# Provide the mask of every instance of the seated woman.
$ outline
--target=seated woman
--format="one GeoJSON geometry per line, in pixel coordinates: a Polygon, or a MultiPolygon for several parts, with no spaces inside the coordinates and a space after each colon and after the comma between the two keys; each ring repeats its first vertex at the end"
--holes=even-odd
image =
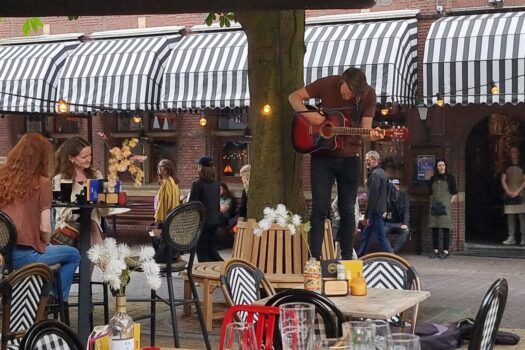
{"type": "MultiPolygon", "coordinates": [[[[6,163],[0,169],[0,208],[12,219],[17,231],[17,241],[12,253],[13,263],[13,268],[19,268],[30,263],[39,262],[51,265],[59,263],[62,265],[59,271],[61,281],[63,300],[67,302],[74,273],[79,265],[80,257],[78,250],[70,246],[55,246],[49,245],[51,235],[50,212],[52,196],[51,182],[48,176],[48,169],[50,148],[49,141],[39,134],[29,133],[24,135],[13,149],[8,153],[6,163]]],[[[52,291],[52,295],[57,296],[56,291],[52,291]]]]}
{"type": "Polygon", "coordinates": [[[224,226],[229,226],[231,218],[235,215],[236,207],[236,202],[228,187],[226,183],[220,182],[220,213],[221,221],[224,226]]]}
{"type": "MultiPolygon", "coordinates": [[[[87,141],[80,137],[73,137],[68,139],[60,146],[55,155],[56,160],[55,171],[55,175],[52,181],[54,190],[59,191],[61,180],[72,180],[72,189],[70,201],[75,203],[77,195],[81,193],[87,179],[102,179],[103,176],[101,172],[92,168],[92,147],[87,141]]],[[[91,218],[93,224],[91,226],[91,244],[102,244],[102,234],[101,219],[108,214],[108,209],[97,209],[92,211],[91,218]]],[[[57,208],[55,217],[56,221],[56,227],[62,228],[67,225],[75,227],[78,227],[79,214],[73,214],[74,208],[57,208]]]]}

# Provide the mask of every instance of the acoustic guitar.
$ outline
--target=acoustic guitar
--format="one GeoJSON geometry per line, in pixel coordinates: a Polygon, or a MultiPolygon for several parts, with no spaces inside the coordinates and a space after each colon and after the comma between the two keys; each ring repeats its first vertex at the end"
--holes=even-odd
{"type": "MultiPolygon", "coordinates": [[[[354,135],[352,136],[366,135],[370,134],[371,129],[367,128],[349,127],[342,113],[338,112],[330,112],[325,115],[326,118],[324,123],[318,126],[311,125],[303,114],[310,111],[304,112],[297,112],[294,116],[292,124],[291,137],[292,145],[295,151],[300,154],[312,153],[321,150],[334,150],[341,149],[343,145],[343,138],[340,136],[354,135]]],[[[382,139],[391,140],[408,140],[408,129],[405,127],[390,127],[381,129],[382,139]]]]}

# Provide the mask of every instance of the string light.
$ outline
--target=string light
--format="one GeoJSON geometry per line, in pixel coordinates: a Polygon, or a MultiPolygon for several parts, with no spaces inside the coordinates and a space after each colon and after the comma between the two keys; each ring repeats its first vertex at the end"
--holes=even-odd
{"type": "Polygon", "coordinates": [[[207,121],[206,117],[202,116],[201,117],[199,120],[199,124],[203,127],[206,126],[208,121],[207,121]]]}
{"type": "Polygon", "coordinates": [[[268,104],[265,104],[262,109],[262,114],[265,116],[270,116],[272,111],[272,107],[268,104]]]}
{"type": "Polygon", "coordinates": [[[499,88],[497,84],[493,82],[491,88],[492,95],[493,94],[499,94],[499,88]]]}
{"type": "Polygon", "coordinates": [[[389,110],[390,108],[386,105],[382,105],[380,109],[380,114],[383,116],[387,116],[389,114],[389,110]]]}
{"type": "Polygon", "coordinates": [[[436,96],[437,100],[436,101],[436,105],[440,107],[443,107],[444,106],[444,102],[443,98],[439,92],[436,96]]]}
{"type": "Polygon", "coordinates": [[[60,99],[57,104],[57,107],[58,113],[68,113],[69,111],[69,105],[64,99],[60,99]]]}
{"type": "Polygon", "coordinates": [[[133,122],[137,124],[141,123],[142,119],[142,117],[141,116],[137,114],[138,115],[134,115],[133,118],[133,122]]]}

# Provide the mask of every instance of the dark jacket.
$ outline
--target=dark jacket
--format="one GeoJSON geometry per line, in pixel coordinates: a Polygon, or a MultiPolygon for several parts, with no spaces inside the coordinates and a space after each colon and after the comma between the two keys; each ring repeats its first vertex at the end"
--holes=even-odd
{"type": "Polygon", "coordinates": [[[409,201],[408,194],[399,190],[398,195],[391,212],[392,217],[387,221],[393,223],[399,223],[404,224],[408,226],[409,224],[409,201]]]}
{"type": "Polygon", "coordinates": [[[198,201],[202,202],[206,209],[206,214],[204,224],[206,226],[211,226],[220,224],[220,186],[219,182],[215,181],[211,182],[207,182],[200,179],[193,182],[190,193],[189,201],[198,201]]]}
{"type": "Polygon", "coordinates": [[[247,219],[247,203],[248,199],[246,190],[244,189],[243,189],[241,197],[241,200],[240,205],[238,209],[238,213],[239,217],[243,217],[243,218],[247,219]]]}
{"type": "Polygon", "coordinates": [[[367,183],[367,206],[365,214],[365,218],[370,218],[372,214],[376,213],[381,214],[385,213],[387,210],[387,183],[388,179],[386,174],[384,170],[380,167],[376,167],[369,173],[367,183]]]}
{"type": "Polygon", "coordinates": [[[430,191],[430,195],[434,194],[433,193],[432,188],[433,183],[439,180],[443,180],[447,182],[448,187],[450,195],[456,195],[457,193],[456,180],[454,176],[445,172],[444,174],[435,174],[431,177],[429,185],[430,191]]]}

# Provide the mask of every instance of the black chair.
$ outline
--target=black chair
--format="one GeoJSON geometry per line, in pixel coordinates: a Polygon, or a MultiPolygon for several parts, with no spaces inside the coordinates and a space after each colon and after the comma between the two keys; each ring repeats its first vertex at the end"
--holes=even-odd
{"type": "Polygon", "coordinates": [[[84,350],[76,334],[65,324],[56,320],[44,320],[34,324],[27,332],[23,338],[20,345],[20,349],[29,350],[47,350],[51,349],[56,350],[84,350]]]}
{"type": "Polygon", "coordinates": [[[267,306],[278,306],[285,303],[296,302],[314,304],[317,316],[316,319],[316,334],[324,333],[325,338],[336,338],[342,336],[342,323],[347,320],[343,314],[331,300],[321,294],[306,290],[300,289],[288,289],[280,292],[271,297],[265,304],[267,306]]]}
{"type": "Polygon", "coordinates": [[[497,332],[505,309],[508,292],[508,284],[506,279],[502,278],[495,281],[486,293],[476,317],[474,324],[468,349],[471,350],[488,350],[493,349],[497,332]]]}
{"type": "Polygon", "coordinates": [[[12,270],[12,249],[16,243],[17,237],[17,233],[14,224],[8,215],[2,211],[0,211],[0,265],[2,269],[0,276],[0,281],[4,275],[10,273],[12,270]]]}
{"type": "MultiPolygon", "coordinates": [[[[169,295],[167,300],[158,295],[153,289],[151,292],[151,299],[128,299],[129,302],[150,302],[151,310],[151,314],[149,315],[134,317],[135,320],[150,318],[151,324],[151,345],[155,345],[156,303],[160,301],[165,303],[170,306],[171,317],[172,321],[174,344],[176,348],[180,348],[176,312],[176,307],[191,303],[195,304],[198,319],[207,349],[211,349],[208,336],[198,295],[192,273],[197,244],[202,231],[203,224],[205,216],[205,207],[201,202],[193,201],[181,205],[169,212],[163,224],[161,238],[164,244],[166,244],[173,249],[165,249],[168,255],[167,262],[159,264],[161,268],[161,272],[165,274],[169,295]],[[192,294],[192,298],[188,300],[180,299],[175,299],[172,276],[173,272],[179,272],[186,271],[192,294]],[[189,252],[190,256],[188,262],[182,260],[172,261],[173,250],[181,254],[189,252]]],[[[136,271],[140,265],[137,257],[127,259],[128,266],[136,271]]]]}
{"type": "Polygon", "coordinates": [[[2,299],[2,327],[1,350],[17,348],[21,339],[27,331],[34,323],[43,319],[45,308],[47,304],[52,283],[53,275],[51,270],[47,265],[40,263],[33,263],[24,266],[11,272],[0,284],[0,291],[2,299]]]}

